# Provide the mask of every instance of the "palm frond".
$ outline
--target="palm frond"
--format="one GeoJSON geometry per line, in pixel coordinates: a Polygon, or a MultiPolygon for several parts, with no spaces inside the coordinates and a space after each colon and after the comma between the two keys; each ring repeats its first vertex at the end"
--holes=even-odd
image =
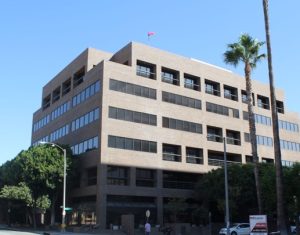
{"type": "Polygon", "coordinates": [[[256,63],[265,58],[265,54],[260,54],[259,56],[259,52],[260,48],[264,45],[264,42],[260,42],[256,39],[252,38],[249,34],[245,33],[239,37],[239,38],[238,42],[229,44],[227,46],[227,50],[224,54],[224,62],[236,66],[238,65],[239,61],[243,61],[245,63],[249,63],[252,69],[256,67],[256,63]]]}

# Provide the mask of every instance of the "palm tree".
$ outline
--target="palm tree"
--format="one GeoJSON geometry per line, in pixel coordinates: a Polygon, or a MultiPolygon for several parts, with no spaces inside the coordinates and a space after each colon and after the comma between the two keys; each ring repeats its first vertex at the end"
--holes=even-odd
{"type": "Polygon", "coordinates": [[[282,168],[281,155],[280,140],[279,136],[278,119],[276,104],[276,98],[275,94],[273,74],[272,63],[271,43],[270,40],[269,22],[268,7],[268,0],[263,0],[264,20],[265,24],[266,40],[267,44],[268,62],[269,78],[270,90],[271,106],[272,118],[272,122],[274,141],[275,169],[276,167],[276,185],[277,207],[277,227],[281,234],[286,235],[287,233],[287,228],[286,224],[285,215],[283,195],[282,168]]]}
{"type": "Polygon", "coordinates": [[[248,109],[250,137],[251,141],[252,154],[254,165],[254,172],[256,188],[258,208],[260,214],[262,213],[262,209],[261,190],[258,167],[259,157],[258,159],[257,147],[256,130],[255,119],[253,109],[252,92],[251,71],[255,68],[257,63],[264,58],[265,58],[265,54],[259,54],[259,51],[264,42],[259,42],[247,34],[242,34],[239,39],[238,43],[228,44],[228,50],[224,54],[224,59],[225,63],[230,64],[237,66],[239,62],[244,62],[244,70],[246,82],[246,88],[248,109]]]}

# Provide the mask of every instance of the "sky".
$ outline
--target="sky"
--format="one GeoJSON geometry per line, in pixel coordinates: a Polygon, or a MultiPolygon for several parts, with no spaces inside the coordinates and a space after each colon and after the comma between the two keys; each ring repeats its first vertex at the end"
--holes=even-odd
{"type": "MultiPolygon", "coordinates": [[[[87,47],[91,47],[114,53],[131,41],[139,42],[190,58],[195,58],[230,70],[243,76],[243,65],[235,68],[223,63],[223,54],[228,43],[236,42],[241,33],[247,33],[261,41],[265,41],[264,20],[263,15],[262,0],[125,0],[53,0],[49,1],[31,0],[22,1],[12,0],[2,0],[0,4],[0,66],[1,70],[0,81],[0,105],[1,109],[0,122],[0,164],[12,159],[22,150],[27,150],[31,143],[32,117],[33,113],[40,108],[42,97],[42,87],[58,73],[87,47]],[[148,41],[147,35],[149,31],[156,32],[148,41]]],[[[270,26],[275,86],[285,91],[285,109],[300,113],[299,96],[300,79],[298,75],[300,48],[300,12],[300,0],[290,0],[286,1],[270,0],[269,4],[270,26]]],[[[253,74],[253,79],[268,83],[267,61],[259,63],[253,74]]],[[[261,51],[266,53],[266,47],[261,51]]]]}

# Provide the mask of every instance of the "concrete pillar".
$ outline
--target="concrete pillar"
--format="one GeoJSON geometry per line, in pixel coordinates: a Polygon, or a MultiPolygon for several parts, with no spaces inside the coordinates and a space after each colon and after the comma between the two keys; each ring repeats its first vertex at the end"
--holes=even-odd
{"type": "Polygon", "coordinates": [[[158,191],[162,189],[163,187],[163,171],[161,170],[157,170],[156,173],[157,173],[156,177],[157,183],[157,187],[158,191]]]}
{"type": "Polygon", "coordinates": [[[98,165],[97,174],[97,191],[96,210],[97,220],[97,224],[99,224],[99,227],[103,229],[106,227],[107,205],[106,183],[107,173],[107,166],[105,165],[100,164],[98,165]]]}
{"type": "Polygon", "coordinates": [[[134,188],[136,185],[136,169],[135,167],[131,167],[129,168],[130,172],[129,179],[130,180],[129,184],[131,188],[134,188]]]}
{"type": "Polygon", "coordinates": [[[161,197],[157,197],[156,199],[157,215],[157,223],[161,225],[162,227],[163,223],[163,197],[159,196],[161,197]]]}
{"type": "Polygon", "coordinates": [[[156,199],[157,215],[157,223],[161,225],[162,227],[163,223],[163,197],[162,193],[163,187],[163,171],[161,170],[157,170],[156,173],[157,173],[156,177],[157,181],[157,195],[156,199]]]}

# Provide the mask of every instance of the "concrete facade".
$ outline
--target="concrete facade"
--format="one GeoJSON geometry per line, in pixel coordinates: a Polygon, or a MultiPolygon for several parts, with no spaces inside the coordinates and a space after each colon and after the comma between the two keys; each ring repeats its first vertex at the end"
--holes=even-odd
{"type": "MultiPolygon", "coordinates": [[[[205,173],[223,164],[222,158],[223,152],[222,136],[226,137],[229,162],[233,164],[245,163],[251,160],[251,147],[245,136],[249,133],[248,121],[243,118],[243,111],[247,111],[247,104],[242,101],[242,90],[245,90],[245,78],[226,70],[200,61],[183,57],[141,44],[132,42],[113,55],[93,49],[87,49],[47,84],[43,87],[42,107],[33,114],[32,145],[37,144],[41,140],[70,145],[74,153],[78,153],[81,163],[81,173],[79,187],[72,192],[72,200],[91,205],[97,218],[97,222],[103,227],[119,223],[117,211],[133,213],[140,217],[143,210],[150,209],[154,223],[163,224],[164,205],[168,198],[180,197],[189,198],[192,193],[190,182],[197,175],[205,173]],[[99,108],[99,113],[87,114],[99,108]],[[66,93],[68,86],[70,80],[70,89],[66,93]],[[151,119],[156,121],[150,125],[151,119]],[[201,100],[201,110],[198,104],[201,100]]],[[[274,160],[269,92],[269,86],[253,80],[252,85],[255,104],[254,111],[257,116],[256,128],[259,141],[258,150],[259,160],[271,162],[274,160]]],[[[284,92],[276,88],[276,98],[282,108],[278,114],[281,121],[280,137],[283,142],[282,157],[284,165],[289,165],[300,160],[300,138],[299,131],[300,119],[298,114],[287,112],[284,106],[284,92]]]]}

